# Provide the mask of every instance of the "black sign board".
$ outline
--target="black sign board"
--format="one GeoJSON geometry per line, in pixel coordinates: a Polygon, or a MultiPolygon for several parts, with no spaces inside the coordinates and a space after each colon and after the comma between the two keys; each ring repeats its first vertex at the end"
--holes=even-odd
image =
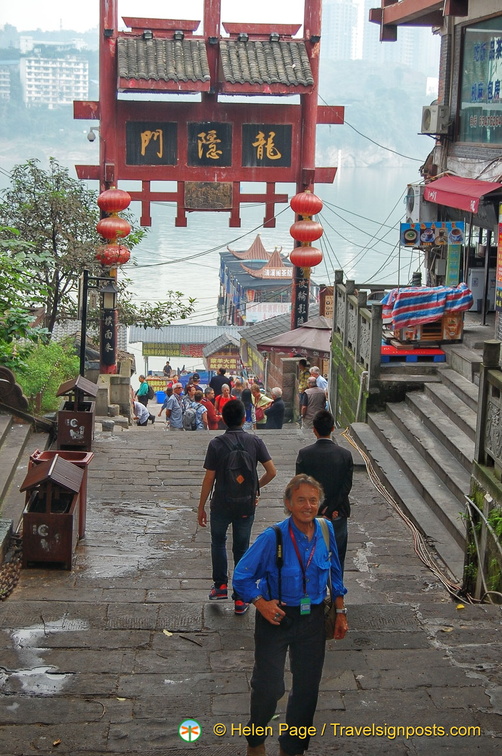
{"type": "Polygon", "coordinates": [[[232,166],[232,124],[217,122],[189,122],[188,127],[188,166],[232,166]]]}
{"type": "Polygon", "coordinates": [[[247,167],[264,166],[289,167],[291,163],[292,139],[292,124],[244,124],[242,128],[242,165],[247,167]]]}
{"type": "Polygon", "coordinates": [[[309,286],[310,282],[308,278],[304,276],[304,269],[295,267],[294,271],[293,286],[293,296],[292,319],[291,328],[295,329],[303,325],[309,319],[309,286]]]}
{"type": "Polygon", "coordinates": [[[177,123],[170,122],[166,123],[154,122],[126,122],[126,164],[131,165],[175,165],[177,161],[177,123]]]}
{"type": "Polygon", "coordinates": [[[114,365],[116,361],[116,327],[115,316],[116,310],[112,309],[104,309],[102,314],[101,327],[101,360],[104,365],[114,365]]]}

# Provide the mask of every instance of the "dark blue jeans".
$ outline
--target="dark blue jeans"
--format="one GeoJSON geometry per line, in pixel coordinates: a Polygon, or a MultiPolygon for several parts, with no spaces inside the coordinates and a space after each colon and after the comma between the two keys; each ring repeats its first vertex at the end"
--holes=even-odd
{"type": "MultiPolygon", "coordinates": [[[[325,652],[324,610],[322,605],[312,605],[310,615],[300,615],[299,607],[283,607],[287,615],[278,626],[271,625],[257,610],[255,630],[255,662],[251,682],[251,701],[249,725],[265,727],[274,716],[278,700],[285,694],[284,673],[286,654],[288,648],[292,678],[292,686],[286,709],[286,722],[290,728],[307,727],[312,725],[316,708],[325,652]]],[[[302,754],[309,746],[309,736],[302,738],[284,732],[279,738],[280,745],[287,754],[302,754]]],[[[249,746],[255,747],[264,742],[265,736],[247,736],[249,746]]]]}
{"type": "MultiPolygon", "coordinates": [[[[213,583],[218,586],[228,583],[228,562],[226,546],[228,526],[232,525],[232,550],[235,566],[247,550],[249,546],[251,531],[254,520],[254,514],[247,517],[233,517],[211,509],[210,516],[212,571],[213,583]]],[[[234,594],[233,599],[239,598],[234,594]]]]}

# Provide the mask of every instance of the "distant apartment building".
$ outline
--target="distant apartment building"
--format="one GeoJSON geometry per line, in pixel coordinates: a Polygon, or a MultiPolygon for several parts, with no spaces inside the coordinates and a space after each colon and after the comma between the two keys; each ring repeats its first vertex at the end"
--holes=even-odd
{"type": "Polygon", "coordinates": [[[439,65],[440,37],[432,34],[431,28],[419,29],[405,26],[400,28],[400,33],[396,42],[391,44],[380,42],[380,31],[379,26],[368,22],[370,8],[375,7],[375,0],[363,0],[361,7],[363,18],[359,28],[360,32],[359,55],[362,59],[372,61],[378,64],[398,64],[407,66],[429,77],[437,77],[437,72],[439,65]]]}
{"type": "Polygon", "coordinates": [[[421,29],[401,27],[397,42],[390,44],[381,44],[379,37],[380,31],[377,25],[368,23],[369,11],[375,4],[375,0],[323,0],[322,9],[322,58],[326,60],[349,60],[360,59],[381,65],[390,64],[405,65],[430,77],[438,76],[440,38],[433,35],[430,28],[421,29]]]}
{"type": "Polygon", "coordinates": [[[72,104],[74,100],[88,100],[89,84],[89,70],[88,61],[80,56],[72,47],[60,45],[40,44],[34,46],[30,53],[21,57],[20,64],[20,74],[24,101],[27,107],[43,106],[49,109],[72,104]]]}
{"type": "Polygon", "coordinates": [[[11,66],[7,64],[0,63],[0,102],[6,102],[10,101],[11,97],[11,66]]]}
{"type": "Polygon", "coordinates": [[[358,15],[358,3],[353,0],[323,0],[322,11],[322,55],[325,60],[350,60],[356,58],[356,50],[358,15]]]}

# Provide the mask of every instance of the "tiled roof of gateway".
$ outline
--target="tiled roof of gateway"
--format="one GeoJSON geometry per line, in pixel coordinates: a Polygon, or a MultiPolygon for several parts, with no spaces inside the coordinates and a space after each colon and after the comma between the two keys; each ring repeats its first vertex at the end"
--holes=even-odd
{"type": "Polygon", "coordinates": [[[205,44],[203,40],[190,39],[178,40],[161,38],[145,40],[138,37],[124,38],[118,38],[118,72],[120,78],[129,79],[144,79],[172,81],[178,82],[197,81],[205,82],[210,80],[210,74],[208,64],[205,44]]]}
{"type": "Polygon", "coordinates": [[[285,41],[273,42],[262,40],[243,42],[221,39],[220,44],[220,52],[224,77],[225,81],[234,84],[280,84],[293,87],[301,86],[310,87],[314,84],[312,73],[304,41],[285,41]]]}

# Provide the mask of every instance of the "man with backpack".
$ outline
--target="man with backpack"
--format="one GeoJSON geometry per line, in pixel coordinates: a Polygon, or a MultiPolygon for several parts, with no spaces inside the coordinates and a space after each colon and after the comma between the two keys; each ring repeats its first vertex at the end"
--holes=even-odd
{"type": "MultiPolygon", "coordinates": [[[[210,601],[228,599],[228,562],[226,548],[227,528],[232,525],[234,567],[249,547],[250,536],[260,489],[276,476],[276,469],[263,440],[242,430],[245,417],[244,404],[239,400],[231,400],[223,407],[222,415],[227,428],[226,432],[210,441],[204,463],[206,472],[202,485],[198,510],[198,522],[201,527],[207,526],[206,502],[211,493],[210,508],[211,550],[213,586],[209,594],[210,601]],[[256,468],[259,461],[264,468],[264,473],[259,480],[256,468]]],[[[244,602],[234,591],[233,597],[235,614],[243,614],[249,609],[249,603],[244,602]]]]}
{"type": "Polygon", "coordinates": [[[203,430],[208,430],[207,408],[201,403],[203,396],[203,391],[195,391],[192,402],[185,407],[183,415],[183,424],[184,430],[192,431],[203,430]]]}

